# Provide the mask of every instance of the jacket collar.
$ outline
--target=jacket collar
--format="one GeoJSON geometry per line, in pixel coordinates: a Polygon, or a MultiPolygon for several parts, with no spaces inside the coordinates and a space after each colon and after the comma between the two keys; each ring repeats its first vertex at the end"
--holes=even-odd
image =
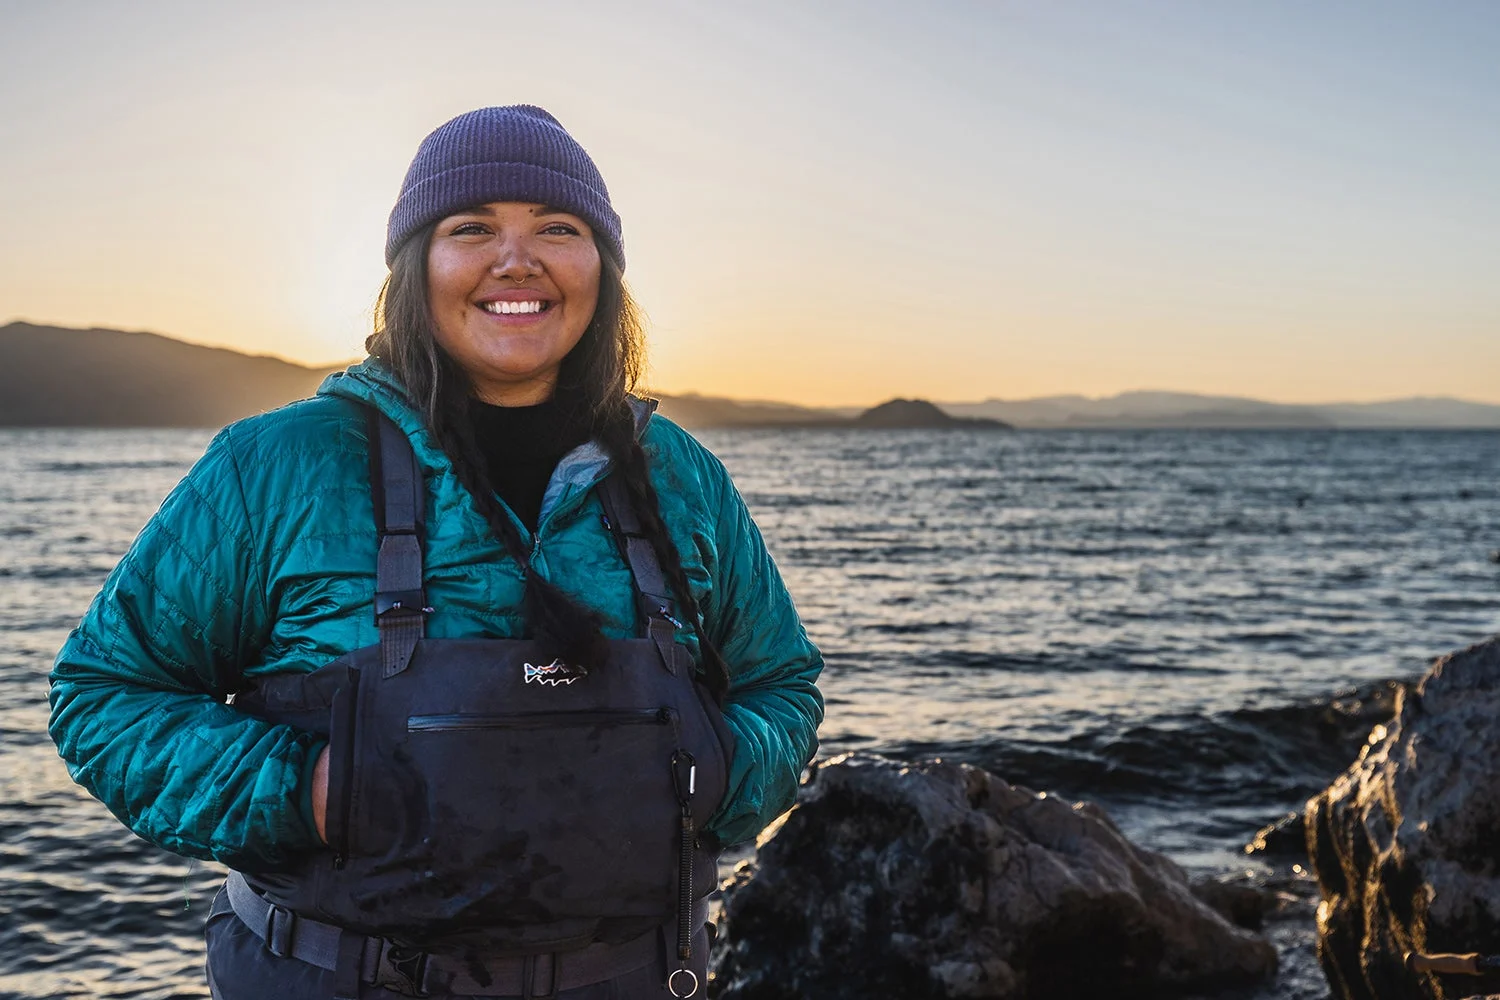
{"type": "MultiPolygon", "coordinates": [[[[330,374],[319,387],[317,394],[339,397],[375,407],[406,434],[420,463],[427,469],[448,469],[452,462],[431,436],[421,415],[409,401],[403,385],[394,373],[380,361],[369,358],[344,370],[330,374]]],[[[544,524],[554,510],[596,485],[609,472],[610,462],[601,444],[592,439],[575,448],[561,459],[550,480],[542,501],[539,524],[544,524]]],[[[641,438],[658,404],[656,400],[629,396],[628,400],[634,414],[636,435],[641,438]]]]}

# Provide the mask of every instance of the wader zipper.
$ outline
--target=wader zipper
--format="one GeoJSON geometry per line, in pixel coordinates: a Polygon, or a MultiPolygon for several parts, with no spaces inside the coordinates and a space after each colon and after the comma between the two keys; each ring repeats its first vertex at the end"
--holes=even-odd
{"type": "Polygon", "coordinates": [[[662,707],[653,709],[557,711],[495,714],[443,714],[410,716],[407,721],[407,732],[476,731],[502,729],[542,729],[563,726],[655,725],[668,725],[674,721],[671,708],[662,707]]]}
{"type": "Polygon", "coordinates": [[[680,833],[678,918],[678,951],[679,967],[670,974],[666,984],[670,993],[677,998],[691,997],[697,990],[699,985],[696,974],[686,966],[691,959],[693,900],[693,868],[696,833],[691,807],[696,788],[696,763],[692,753],[679,748],[672,756],[671,763],[674,786],[681,808],[680,833]]]}
{"type": "Polygon", "coordinates": [[[354,734],[358,712],[359,673],[350,674],[347,688],[336,693],[330,720],[330,745],[338,752],[341,783],[334,789],[331,779],[333,762],[331,758],[328,807],[337,810],[338,827],[336,831],[332,829],[332,813],[325,818],[330,847],[333,852],[333,867],[341,871],[346,865],[349,854],[349,835],[354,809],[355,777],[354,773],[356,750],[354,734]]]}

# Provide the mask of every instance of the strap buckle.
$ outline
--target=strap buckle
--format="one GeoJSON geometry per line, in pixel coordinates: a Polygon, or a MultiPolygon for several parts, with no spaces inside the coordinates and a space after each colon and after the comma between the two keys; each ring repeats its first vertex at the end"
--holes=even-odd
{"type": "Polygon", "coordinates": [[[297,917],[296,912],[279,905],[271,904],[266,912],[265,925],[263,937],[264,943],[270,954],[277,958],[293,957],[293,939],[297,917]]]}
{"type": "Polygon", "coordinates": [[[425,606],[425,593],[421,590],[377,592],[374,598],[375,615],[377,622],[386,614],[392,612],[418,613],[427,614],[433,612],[432,608],[425,606]]]}
{"type": "Polygon", "coordinates": [[[560,956],[554,953],[527,955],[523,961],[523,984],[522,997],[526,1000],[556,1000],[558,992],[558,969],[560,956]],[[544,962],[548,975],[547,992],[534,992],[537,985],[537,967],[544,962]]]}
{"type": "Polygon", "coordinates": [[[372,985],[397,992],[405,996],[424,997],[430,995],[427,977],[430,954],[417,948],[382,939],[372,985]]]}

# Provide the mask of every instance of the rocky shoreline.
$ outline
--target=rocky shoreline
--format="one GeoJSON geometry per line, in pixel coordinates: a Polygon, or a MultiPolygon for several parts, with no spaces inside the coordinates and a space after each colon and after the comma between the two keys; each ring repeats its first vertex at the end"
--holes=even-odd
{"type": "Polygon", "coordinates": [[[1500,638],[1443,657],[1415,687],[1393,682],[1330,713],[1369,736],[1353,765],[1305,808],[1266,827],[1245,847],[1257,869],[1195,880],[1167,857],[1130,843],[1102,808],[1032,790],[970,765],[935,760],[904,762],[863,752],[816,762],[793,809],[725,883],[720,934],[713,953],[714,993],[725,1000],[792,998],[1107,997],[1264,997],[1282,956],[1299,966],[1277,995],[1346,999],[1457,997],[1500,990],[1500,977],[1440,977],[1408,971],[1408,951],[1500,951],[1500,755],[1500,638]]]}

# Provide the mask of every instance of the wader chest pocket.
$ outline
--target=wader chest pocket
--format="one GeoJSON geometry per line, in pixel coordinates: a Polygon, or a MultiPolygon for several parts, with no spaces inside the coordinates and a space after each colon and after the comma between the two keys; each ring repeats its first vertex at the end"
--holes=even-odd
{"type": "Polygon", "coordinates": [[[381,909],[396,908],[411,925],[435,927],[451,920],[501,926],[596,916],[604,899],[617,916],[659,917],[672,909],[679,807],[670,764],[680,742],[677,709],[662,706],[511,712],[428,712],[406,716],[401,732],[381,734],[394,742],[355,769],[357,865],[370,874],[353,891],[378,897],[381,909]]]}

